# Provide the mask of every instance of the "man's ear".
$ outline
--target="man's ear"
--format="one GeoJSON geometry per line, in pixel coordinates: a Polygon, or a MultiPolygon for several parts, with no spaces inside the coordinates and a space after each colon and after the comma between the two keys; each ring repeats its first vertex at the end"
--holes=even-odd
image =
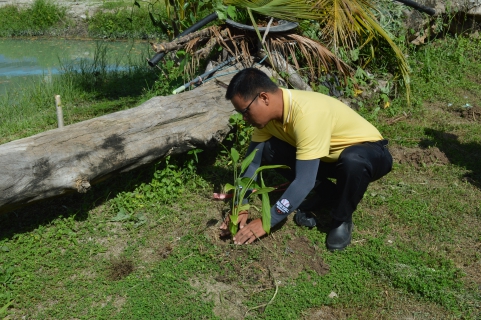
{"type": "Polygon", "coordinates": [[[259,99],[261,99],[264,103],[267,107],[268,106],[270,102],[270,98],[269,93],[265,92],[261,92],[259,95],[259,99]]]}

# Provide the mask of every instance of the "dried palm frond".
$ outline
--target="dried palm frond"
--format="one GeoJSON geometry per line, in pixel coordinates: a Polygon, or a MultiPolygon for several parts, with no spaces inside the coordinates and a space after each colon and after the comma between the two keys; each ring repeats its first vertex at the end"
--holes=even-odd
{"type": "Polygon", "coordinates": [[[292,62],[297,70],[301,70],[300,64],[296,56],[296,50],[299,50],[309,70],[309,74],[311,79],[324,73],[329,73],[336,69],[345,78],[351,76],[351,68],[345,63],[319,42],[297,34],[289,34],[287,35],[272,35],[268,37],[267,47],[269,51],[275,51],[282,52],[284,57],[291,57],[292,62]]]}
{"type": "Polygon", "coordinates": [[[254,11],[264,15],[287,20],[317,20],[325,25],[323,32],[325,36],[324,40],[333,45],[335,55],[340,45],[350,50],[357,46],[361,47],[379,35],[388,42],[396,56],[401,74],[404,80],[408,103],[410,96],[410,92],[409,67],[404,55],[385,30],[379,24],[373,13],[375,7],[372,0],[315,0],[311,1],[307,0],[224,0],[225,4],[233,5],[239,8],[244,8],[249,11],[254,11]],[[363,43],[359,43],[362,39],[363,43]]]}
{"type": "Polygon", "coordinates": [[[315,7],[323,16],[321,22],[325,25],[323,32],[325,40],[331,40],[335,53],[340,46],[350,49],[354,49],[356,45],[361,47],[378,35],[385,39],[391,47],[398,61],[398,65],[403,78],[408,102],[410,97],[410,81],[408,64],[404,55],[400,49],[378,22],[373,12],[375,6],[368,0],[318,0],[315,7]],[[365,42],[362,44],[358,44],[361,39],[365,42]]]}

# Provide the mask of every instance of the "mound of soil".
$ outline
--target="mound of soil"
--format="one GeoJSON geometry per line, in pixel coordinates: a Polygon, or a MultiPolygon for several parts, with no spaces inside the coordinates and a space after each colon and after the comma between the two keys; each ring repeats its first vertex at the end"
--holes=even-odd
{"type": "MultiPolygon", "coordinates": [[[[271,236],[267,237],[248,246],[226,246],[226,250],[225,255],[222,260],[223,271],[215,280],[226,283],[239,280],[238,276],[233,277],[230,275],[242,275],[246,283],[255,284],[265,284],[270,286],[272,282],[272,278],[283,281],[290,279],[295,279],[300,272],[306,270],[313,270],[321,276],[329,272],[329,266],[324,263],[317,248],[311,241],[304,237],[299,237],[292,234],[288,236],[291,239],[281,244],[271,236]]],[[[276,234],[282,237],[287,235],[276,234]]]]}
{"type": "Polygon", "coordinates": [[[475,106],[474,106],[470,108],[461,108],[463,109],[458,111],[458,112],[460,115],[462,117],[468,120],[477,122],[481,122],[481,107],[475,106]]]}
{"type": "MultiPolygon", "coordinates": [[[[211,239],[212,243],[222,248],[222,254],[218,257],[220,269],[217,275],[211,279],[199,278],[191,280],[191,286],[198,288],[204,288],[206,292],[204,299],[215,302],[214,313],[222,319],[245,319],[248,308],[241,303],[253,293],[269,290],[273,291],[277,286],[281,287],[294,282],[302,271],[313,271],[320,275],[324,275],[329,272],[329,267],[322,259],[321,252],[325,252],[305,236],[296,236],[295,231],[283,228],[278,230],[273,234],[249,245],[233,246],[230,239],[219,239],[219,227],[212,227],[206,235],[211,239]]],[[[264,306],[254,311],[262,313],[264,306]]],[[[316,286],[317,282],[313,280],[312,285],[316,286]]]]}
{"type": "Polygon", "coordinates": [[[416,148],[394,147],[390,147],[389,151],[392,154],[393,160],[401,164],[408,164],[412,165],[417,168],[433,165],[444,165],[449,164],[449,160],[445,154],[436,147],[426,148],[428,149],[416,148]]]}

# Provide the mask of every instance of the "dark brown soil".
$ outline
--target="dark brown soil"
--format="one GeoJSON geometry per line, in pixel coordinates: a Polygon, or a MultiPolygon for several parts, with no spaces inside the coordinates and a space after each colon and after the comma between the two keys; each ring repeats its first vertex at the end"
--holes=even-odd
{"type": "Polygon", "coordinates": [[[298,237],[289,231],[282,232],[276,232],[275,239],[273,235],[261,239],[248,246],[232,246],[230,240],[224,241],[225,249],[225,253],[221,263],[222,271],[216,279],[219,282],[229,283],[241,280],[243,282],[247,284],[255,284],[271,288],[273,279],[281,282],[295,279],[300,272],[309,270],[315,272],[321,276],[329,272],[329,266],[323,262],[318,247],[305,237],[298,237]],[[284,240],[279,240],[280,236],[284,240]],[[239,276],[243,278],[239,280],[239,276]]]}
{"type": "Polygon", "coordinates": [[[390,147],[389,150],[393,157],[393,160],[401,164],[410,164],[417,168],[428,166],[437,165],[444,165],[449,164],[449,160],[445,154],[440,150],[436,147],[432,147],[424,149],[420,148],[393,147],[392,147],[390,147]]]}
{"type": "Polygon", "coordinates": [[[159,249],[158,252],[159,256],[163,259],[166,259],[172,252],[173,248],[170,244],[164,247],[159,249]]]}
{"type": "Polygon", "coordinates": [[[134,271],[134,265],[132,261],[124,258],[117,258],[119,259],[114,259],[111,261],[111,265],[109,267],[109,271],[108,278],[115,281],[120,280],[124,278],[134,271]]]}
{"type": "Polygon", "coordinates": [[[481,107],[475,106],[474,106],[470,108],[463,108],[460,110],[458,110],[459,115],[467,120],[477,122],[481,122],[481,107]]]}

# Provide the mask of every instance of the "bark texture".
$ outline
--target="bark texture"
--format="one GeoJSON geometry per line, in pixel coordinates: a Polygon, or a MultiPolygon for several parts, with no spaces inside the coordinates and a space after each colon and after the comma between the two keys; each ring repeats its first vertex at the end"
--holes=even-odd
{"type": "MultiPolygon", "coordinates": [[[[229,118],[233,111],[231,103],[224,98],[225,89],[212,81],[194,90],[171,96],[153,98],[138,107],[52,130],[26,138],[0,145],[0,213],[8,211],[32,202],[72,192],[86,193],[92,185],[105,179],[112,175],[131,170],[142,165],[155,161],[167,155],[181,153],[193,148],[211,147],[221,142],[230,129],[229,118]]],[[[230,80],[223,79],[227,84],[230,80]]]]}

